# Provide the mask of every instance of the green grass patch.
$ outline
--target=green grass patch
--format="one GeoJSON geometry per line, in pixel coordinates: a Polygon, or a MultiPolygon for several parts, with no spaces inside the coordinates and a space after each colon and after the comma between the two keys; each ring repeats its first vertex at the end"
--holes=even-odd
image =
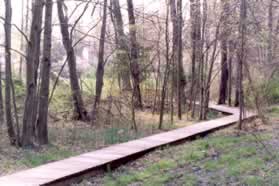
{"type": "Polygon", "coordinates": [[[206,170],[211,171],[215,171],[223,167],[224,165],[219,162],[216,160],[209,160],[205,162],[203,166],[206,170]]]}
{"type": "Polygon", "coordinates": [[[252,157],[254,158],[245,159],[247,158],[241,159],[237,160],[239,161],[234,161],[228,164],[227,169],[228,170],[227,172],[229,176],[237,176],[237,177],[243,174],[251,173],[251,172],[259,170],[264,167],[264,162],[260,159],[256,157],[252,157]]]}
{"type": "Polygon", "coordinates": [[[189,151],[184,151],[180,157],[178,159],[181,165],[182,164],[189,163],[193,163],[198,161],[202,159],[206,156],[206,152],[204,151],[198,150],[186,149],[189,151]]]}
{"type": "Polygon", "coordinates": [[[195,175],[191,174],[185,174],[183,178],[184,182],[184,184],[182,185],[187,186],[194,186],[198,184],[198,179],[195,175]]]}
{"type": "Polygon", "coordinates": [[[268,111],[268,115],[271,117],[278,117],[279,115],[279,106],[275,106],[273,107],[269,110],[268,111]]]}
{"type": "Polygon", "coordinates": [[[243,184],[249,186],[260,186],[265,185],[264,183],[264,179],[262,177],[256,176],[246,176],[243,181],[243,184]]]}
{"type": "Polygon", "coordinates": [[[140,182],[144,184],[142,185],[162,185],[163,183],[168,181],[172,177],[164,171],[174,168],[177,166],[176,162],[172,160],[163,159],[150,166],[142,171],[127,172],[116,177],[112,177],[111,175],[105,177],[104,181],[104,185],[111,186],[123,186],[128,185],[135,182],[140,182]]]}
{"type": "Polygon", "coordinates": [[[47,163],[58,160],[70,157],[70,156],[74,155],[74,153],[70,151],[64,149],[60,149],[53,147],[44,152],[38,152],[32,151],[34,152],[29,151],[25,153],[23,159],[19,161],[22,165],[23,164],[28,167],[34,167],[47,163]]]}
{"type": "MultiPolygon", "coordinates": [[[[160,160],[157,162],[150,165],[150,160],[143,161],[143,168],[132,171],[130,168],[129,172],[124,172],[111,176],[106,176],[105,181],[105,185],[115,185],[119,186],[132,184],[139,185],[162,185],[173,182],[173,179],[179,185],[198,185],[201,180],[210,185],[219,184],[227,184],[235,181],[244,185],[263,185],[264,181],[264,178],[259,176],[262,171],[266,172],[268,168],[265,163],[272,161],[272,158],[265,157],[261,152],[262,147],[256,144],[254,135],[245,135],[241,136],[215,136],[197,140],[181,146],[168,148],[157,152],[157,156],[160,160]],[[179,174],[184,170],[188,174],[179,174]],[[196,175],[196,171],[201,172],[196,175]]],[[[270,134],[261,134],[260,137],[263,141],[271,139],[272,135],[270,134]]],[[[274,177],[274,173],[270,175],[274,177]]]]}

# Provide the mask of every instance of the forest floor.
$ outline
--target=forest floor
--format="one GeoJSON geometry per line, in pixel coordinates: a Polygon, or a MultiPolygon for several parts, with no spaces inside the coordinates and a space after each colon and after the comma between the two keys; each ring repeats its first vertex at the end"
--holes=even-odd
{"type": "Polygon", "coordinates": [[[113,186],[123,186],[130,185],[134,186],[143,185],[149,186],[164,185],[172,186],[189,185],[272,185],[276,186],[279,185],[279,106],[271,108],[268,114],[269,121],[269,125],[263,125],[259,119],[245,123],[246,132],[240,132],[233,126],[216,132],[204,138],[193,141],[180,145],[158,150],[126,165],[122,166],[111,172],[101,173],[76,185],[81,186],[98,186],[102,185],[113,186]]]}
{"type": "MultiPolygon", "coordinates": [[[[93,126],[87,123],[59,119],[61,120],[56,121],[50,118],[49,131],[49,138],[50,144],[39,148],[31,149],[23,149],[10,146],[5,126],[0,126],[0,176],[13,173],[22,170],[38,166],[47,163],[67,158],[76,155],[102,148],[110,145],[124,142],[158,133],[176,128],[182,127],[196,123],[196,120],[186,120],[186,115],[184,115],[185,120],[178,122],[176,117],[172,126],[169,121],[164,123],[164,130],[158,130],[158,121],[159,115],[155,113],[153,116],[151,109],[146,109],[143,111],[137,111],[136,115],[136,119],[138,127],[138,131],[136,132],[131,129],[131,122],[127,119],[120,119],[110,118],[111,121],[106,121],[110,117],[105,116],[102,123],[93,126]]],[[[211,113],[211,117],[219,117],[215,113],[211,113]]]]}

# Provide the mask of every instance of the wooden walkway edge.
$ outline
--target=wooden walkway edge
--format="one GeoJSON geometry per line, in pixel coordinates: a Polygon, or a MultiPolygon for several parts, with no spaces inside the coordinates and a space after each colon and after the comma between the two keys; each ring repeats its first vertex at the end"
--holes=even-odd
{"type": "MultiPolygon", "coordinates": [[[[218,105],[210,104],[210,108],[217,111],[229,114],[228,116],[208,121],[204,121],[193,125],[158,134],[124,143],[113,145],[109,147],[83,154],[63,160],[47,164],[10,175],[0,177],[0,186],[28,186],[51,185],[68,185],[73,179],[77,179],[91,174],[89,173],[95,170],[102,169],[114,164],[121,164],[138,156],[148,152],[156,148],[163,146],[180,142],[188,139],[194,136],[205,133],[234,124],[239,120],[239,112],[238,108],[234,108],[223,105],[218,105]]],[[[256,114],[252,112],[247,112],[243,119],[248,119],[256,116],[256,114]]]]}

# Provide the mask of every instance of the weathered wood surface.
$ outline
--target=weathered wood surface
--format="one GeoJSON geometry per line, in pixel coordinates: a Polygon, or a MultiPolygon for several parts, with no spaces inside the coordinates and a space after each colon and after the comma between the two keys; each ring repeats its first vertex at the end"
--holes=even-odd
{"type": "MultiPolygon", "coordinates": [[[[10,175],[0,177],[0,186],[27,186],[50,185],[75,177],[82,177],[83,174],[87,174],[91,171],[114,163],[120,163],[124,162],[123,159],[131,158],[138,154],[143,154],[153,149],[185,140],[193,136],[204,133],[236,123],[239,118],[239,112],[238,108],[233,108],[223,105],[218,105],[210,104],[210,108],[217,111],[229,114],[228,116],[208,121],[204,121],[193,125],[158,134],[143,138],[112,146],[63,160],[43,165],[38,167],[23,171],[10,175]]],[[[246,112],[244,119],[248,119],[257,115],[251,112],[246,112]]]]}

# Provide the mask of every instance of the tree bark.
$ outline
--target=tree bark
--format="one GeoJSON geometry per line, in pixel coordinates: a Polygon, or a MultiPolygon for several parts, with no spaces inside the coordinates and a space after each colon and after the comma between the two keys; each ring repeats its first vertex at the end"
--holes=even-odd
{"type": "Polygon", "coordinates": [[[267,55],[267,61],[270,65],[272,63],[273,59],[273,1],[275,0],[270,0],[269,4],[268,13],[268,38],[267,55]]]}
{"type": "Polygon", "coordinates": [[[16,145],[18,142],[16,136],[15,130],[14,130],[12,113],[11,98],[12,75],[11,68],[11,50],[10,52],[11,46],[11,25],[12,13],[11,0],[5,0],[5,22],[4,26],[5,34],[5,81],[5,105],[6,121],[9,139],[11,145],[16,145]]]}
{"type": "Polygon", "coordinates": [[[37,133],[38,143],[42,145],[44,144],[48,144],[48,109],[49,105],[48,101],[49,93],[49,87],[50,77],[51,63],[52,33],[52,10],[53,4],[52,0],[46,0],[45,20],[44,25],[44,36],[43,55],[41,65],[42,63],[41,72],[41,85],[39,95],[39,107],[37,125],[37,133]]]}
{"type": "Polygon", "coordinates": [[[229,2],[226,0],[225,0],[221,2],[222,6],[222,14],[223,20],[221,20],[222,22],[222,29],[221,48],[221,76],[220,80],[219,97],[218,104],[225,104],[227,99],[228,91],[228,82],[229,78],[228,65],[228,53],[227,46],[228,30],[229,29],[228,26],[227,22],[229,14],[229,2]]]}
{"type": "Polygon", "coordinates": [[[228,102],[229,106],[232,106],[232,87],[233,81],[232,83],[233,77],[233,64],[232,66],[233,62],[234,50],[234,46],[233,41],[229,41],[228,46],[229,44],[229,51],[228,68],[228,73],[229,71],[228,77],[229,75],[228,80],[228,102]]]}
{"type": "Polygon", "coordinates": [[[107,0],[104,0],[103,13],[102,25],[101,30],[101,34],[99,42],[98,62],[97,66],[96,77],[96,92],[94,106],[92,112],[93,119],[95,115],[96,116],[99,103],[100,103],[102,92],[103,85],[104,69],[105,61],[104,63],[104,58],[105,40],[106,31],[107,19],[107,0]]]}
{"type": "Polygon", "coordinates": [[[166,28],[165,35],[166,53],[165,55],[166,63],[165,71],[164,76],[162,89],[161,94],[160,110],[159,123],[158,128],[161,129],[162,129],[163,125],[164,113],[165,101],[167,90],[167,84],[169,77],[170,68],[169,51],[169,4],[168,6],[169,2],[170,1],[166,0],[166,15],[165,30],[166,28]]]}
{"type": "Polygon", "coordinates": [[[201,8],[200,4],[200,0],[192,0],[190,1],[191,5],[190,9],[191,23],[192,28],[191,33],[192,47],[192,51],[191,78],[190,99],[190,106],[189,106],[192,111],[192,117],[196,116],[195,115],[195,103],[197,96],[197,92],[199,84],[199,77],[197,73],[197,64],[200,70],[201,55],[202,53],[201,32],[201,13],[200,8],[201,8]]]}
{"type": "Polygon", "coordinates": [[[143,107],[141,94],[140,83],[140,68],[138,63],[139,57],[139,49],[137,41],[136,32],[136,24],[134,13],[134,9],[133,0],[127,0],[128,9],[129,27],[130,50],[130,64],[131,72],[133,80],[133,89],[134,103],[135,107],[140,108],[142,108],[143,107]]]}
{"type": "Polygon", "coordinates": [[[199,118],[200,120],[204,120],[206,119],[205,112],[205,95],[206,79],[206,75],[208,59],[208,52],[207,50],[208,46],[207,40],[210,38],[207,38],[209,33],[208,32],[207,23],[208,11],[208,7],[207,0],[203,0],[203,6],[202,4],[203,9],[202,24],[202,32],[201,37],[202,35],[201,47],[202,47],[201,51],[204,52],[200,55],[203,57],[201,57],[200,76],[200,80],[201,84],[200,93],[200,105],[199,118]],[[204,51],[204,46],[206,49],[206,51],[204,51]]]}
{"type": "Polygon", "coordinates": [[[185,76],[184,78],[183,61],[183,53],[182,34],[183,25],[182,8],[182,0],[177,0],[177,10],[178,28],[178,52],[178,66],[177,64],[178,69],[177,90],[177,98],[178,104],[177,102],[178,110],[178,117],[181,121],[182,117],[182,102],[183,104],[185,103],[184,94],[184,90],[186,83],[185,76]]]}
{"type": "Polygon", "coordinates": [[[2,79],[2,64],[0,64],[0,126],[1,128],[3,123],[4,125],[4,105],[3,100],[4,102],[3,98],[3,94],[2,90],[3,92],[2,79]]]}
{"type": "Polygon", "coordinates": [[[67,54],[68,64],[69,69],[70,81],[72,93],[72,97],[74,105],[74,111],[73,118],[77,120],[87,121],[88,119],[88,115],[86,110],[84,106],[83,99],[82,99],[80,87],[77,74],[76,63],[76,58],[74,49],[72,45],[72,39],[70,36],[67,15],[64,14],[63,8],[64,4],[64,0],[58,0],[57,3],[58,15],[60,23],[61,34],[63,39],[63,44],[67,54]]]}
{"type": "Polygon", "coordinates": [[[122,15],[120,7],[119,0],[111,0],[112,6],[112,11],[115,19],[112,20],[116,23],[114,24],[116,35],[117,54],[118,65],[119,63],[120,75],[119,73],[122,83],[122,90],[131,90],[130,72],[129,67],[129,57],[128,53],[129,47],[127,44],[127,38],[124,32],[124,29],[122,15]]]}
{"type": "Polygon", "coordinates": [[[178,1],[171,1],[170,4],[171,15],[173,27],[173,42],[172,53],[173,51],[172,58],[174,66],[173,73],[174,77],[173,78],[173,86],[175,90],[176,94],[176,98],[178,113],[178,118],[182,120],[182,102],[183,104],[182,96],[185,84],[185,80],[183,67],[182,62],[182,7],[181,0],[176,0],[178,1]]]}
{"type": "Polygon", "coordinates": [[[227,43],[226,39],[222,39],[221,44],[221,77],[220,81],[219,96],[218,104],[225,104],[227,99],[227,95],[228,79],[229,79],[228,75],[228,71],[227,54],[227,43]]]}
{"type": "Polygon", "coordinates": [[[32,21],[30,35],[30,41],[28,45],[27,52],[27,66],[26,70],[27,76],[26,82],[27,90],[24,111],[23,121],[22,146],[34,146],[35,128],[35,123],[37,115],[37,76],[40,57],[40,45],[42,26],[42,14],[43,10],[44,2],[43,0],[38,0],[34,2],[32,9],[32,21]]]}
{"type": "Polygon", "coordinates": [[[241,0],[240,13],[240,25],[239,29],[240,39],[240,43],[238,57],[238,80],[237,78],[238,87],[237,87],[239,94],[238,98],[239,102],[239,108],[240,112],[239,119],[239,123],[238,127],[241,131],[242,127],[242,121],[244,113],[244,101],[243,82],[243,64],[244,64],[246,59],[245,55],[246,39],[246,31],[247,7],[246,0],[241,0]]]}

